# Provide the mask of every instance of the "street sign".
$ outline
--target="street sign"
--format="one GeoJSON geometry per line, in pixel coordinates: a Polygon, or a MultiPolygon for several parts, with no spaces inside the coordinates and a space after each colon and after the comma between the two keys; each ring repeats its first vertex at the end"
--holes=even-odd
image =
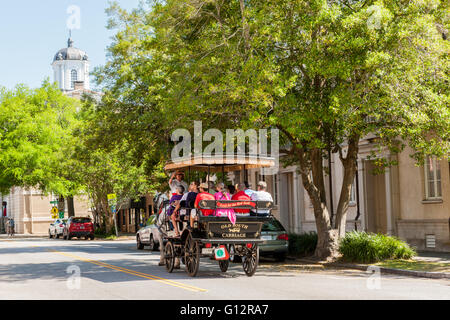
{"type": "Polygon", "coordinates": [[[117,213],[116,212],[117,201],[117,197],[116,194],[108,194],[107,196],[108,200],[108,204],[110,207],[113,214],[117,213]]]}
{"type": "Polygon", "coordinates": [[[59,212],[57,207],[56,206],[52,206],[54,207],[51,210],[51,215],[52,219],[57,219],[58,217],[59,212]]]}
{"type": "Polygon", "coordinates": [[[116,205],[117,203],[117,198],[116,194],[109,194],[107,195],[108,201],[109,206],[116,205]]]}

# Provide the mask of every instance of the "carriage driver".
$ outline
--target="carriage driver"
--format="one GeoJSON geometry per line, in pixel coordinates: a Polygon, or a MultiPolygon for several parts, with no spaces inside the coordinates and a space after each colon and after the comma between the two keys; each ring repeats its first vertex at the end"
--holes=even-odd
{"type": "Polygon", "coordinates": [[[172,195],[176,194],[177,190],[176,190],[179,185],[182,185],[184,188],[184,190],[188,190],[188,186],[187,183],[183,180],[184,178],[184,173],[181,171],[177,171],[173,173],[169,181],[169,185],[172,195]]]}

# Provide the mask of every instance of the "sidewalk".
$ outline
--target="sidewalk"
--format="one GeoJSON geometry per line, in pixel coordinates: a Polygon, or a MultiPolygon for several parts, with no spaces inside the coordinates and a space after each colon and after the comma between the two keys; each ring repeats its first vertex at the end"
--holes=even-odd
{"type": "Polygon", "coordinates": [[[98,241],[121,241],[132,240],[136,240],[136,234],[130,233],[119,233],[119,237],[113,239],[109,238],[110,239],[106,238],[98,237],[96,236],[95,240],[98,241]]]}
{"type": "MultiPolygon", "coordinates": [[[[49,238],[48,234],[15,234],[14,237],[10,237],[6,234],[0,234],[0,239],[17,239],[38,238],[49,238]]],[[[133,234],[119,234],[119,237],[114,239],[108,239],[97,237],[96,237],[94,241],[116,241],[135,240],[137,235],[133,234]]]]}
{"type": "Polygon", "coordinates": [[[342,262],[338,261],[334,262],[317,261],[312,258],[298,258],[294,260],[302,263],[319,265],[323,267],[356,269],[358,270],[367,271],[369,267],[379,267],[381,274],[392,274],[408,276],[429,278],[436,279],[450,279],[450,253],[436,252],[418,252],[418,256],[413,258],[412,260],[389,260],[372,264],[361,264],[342,262]]]}
{"type": "Polygon", "coordinates": [[[12,239],[17,238],[15,239],[33,238],[48,238],[48,234],[16,234],[12,237],[10,237],[6,234],[0,234],[0,239],[12,239]]]}

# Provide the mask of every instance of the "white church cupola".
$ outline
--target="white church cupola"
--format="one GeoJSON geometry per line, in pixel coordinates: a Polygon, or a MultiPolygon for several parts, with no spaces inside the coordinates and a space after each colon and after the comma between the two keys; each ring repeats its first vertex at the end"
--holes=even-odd
{"type": "Polygon", "coordinates": [[[68,40],[68,47],[60,50],[55,54],[52,65],[54,73],[54,81],[58,83],[60,89],[65,92],[83,89],[84,90],[90,90],[89,75],[89,61],[87,53],[73,46],[74,41],[70,38],[68,40]]]}

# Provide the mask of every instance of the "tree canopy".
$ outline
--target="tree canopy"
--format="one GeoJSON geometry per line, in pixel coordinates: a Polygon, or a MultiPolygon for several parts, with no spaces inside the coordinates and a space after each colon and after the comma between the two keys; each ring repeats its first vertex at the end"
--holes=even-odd
{"type": "Polygon", "coordinates": [[[68,156],[63,151],[67,140],[70,136],[72,126],[76,121],[74,116],[79,103],[75,100],[67,97],[56,87],[45,81],[42,87],[37,89],[31,89],[20,84],[14,90],[0,89],[0,192],[7,194],[12,186],[36,187],[46,192],[53,192],[64,195],[76,193],[79,185],[66,174],[57,174],[68,156]]]}

